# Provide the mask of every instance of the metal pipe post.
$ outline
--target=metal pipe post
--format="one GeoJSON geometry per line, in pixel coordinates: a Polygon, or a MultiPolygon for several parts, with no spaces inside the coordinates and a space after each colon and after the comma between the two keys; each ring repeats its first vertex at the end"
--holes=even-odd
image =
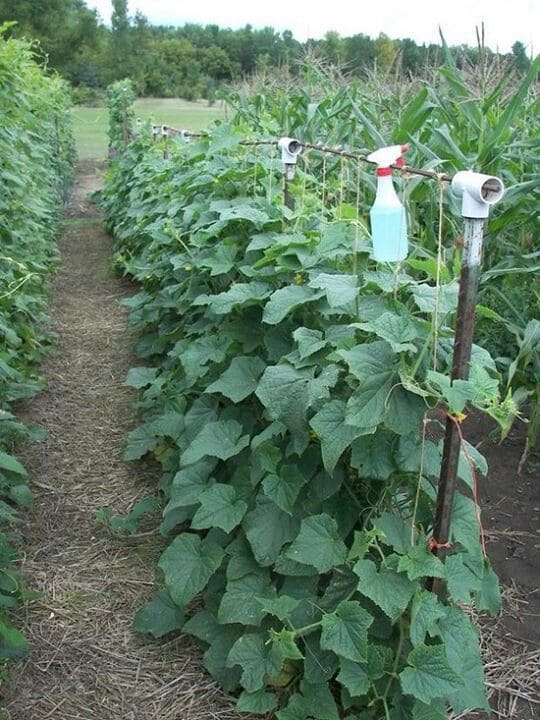
{"type": "MultiPolygon", "coordinates": [[[[468,380],[475,319],[475,308],[480,275],[484,219],[465,218],[462,262],[452,367],[451,375],[452,381],[458,379],[468,380]]],[[[447,555],[450,532],[452,508],[456,486],[461,443],[456,421],[447,418],[434,528],[433,532],[434,550],[438,557],[443,560],[447,555]]],[[[430,588],[440,597],[444,590],[444,584],[440,578],[432,578],[430,588]]]]}
{"type": "Polygon", "coordinates": [[[294,210],[295,205],[294,198],[290,192],[289,187],[288,172],[286,168],[283,174],[283,202],[286,207],[291,210],[294,210]]]}

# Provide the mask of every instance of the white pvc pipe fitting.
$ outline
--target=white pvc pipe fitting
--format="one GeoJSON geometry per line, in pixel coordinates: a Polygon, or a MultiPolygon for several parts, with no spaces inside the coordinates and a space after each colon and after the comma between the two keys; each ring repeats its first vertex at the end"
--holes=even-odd
{"type": "Polygon", "coordinates": [[[451,186],[454,193],[462,196],[462,217],[483,219],[488,217],[490,207],[501,200],[505,192],[505,188],[503,182],[500,178],[471,171],[459,171],[452,179],[451,186]]]}
{"type": "Polygon", "coordinates": [[[281,159],[284,164],[286,176],[288,180],[293,180],[295,173],[295,168],[298,156],[301,152],[303,148],[302,144],[296,139],[288,137],[281,137],[278,141],[277,145],[281,152],[281,159]]]}

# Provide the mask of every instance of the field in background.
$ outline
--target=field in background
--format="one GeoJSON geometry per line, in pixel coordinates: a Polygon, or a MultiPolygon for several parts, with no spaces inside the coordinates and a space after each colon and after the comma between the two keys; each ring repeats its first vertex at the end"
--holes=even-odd
{"type": "MultiPolygon", "coordinates": [[[[135,115],[145,120],[151,120],[184,129],[195,131],[203,129],[215,120],[225,116],[225,111],[220,102],[211,108],[206,101],[193,102],[177,99],[146,98],[135,101],[135,115]]],[[[106,107],[90,107],[78,106],[73,109],[74,123],[74,131],[78,154],[81,159],[101,159],[106,156],[108,143],[107,139],[108,115],[106,107]]]]}

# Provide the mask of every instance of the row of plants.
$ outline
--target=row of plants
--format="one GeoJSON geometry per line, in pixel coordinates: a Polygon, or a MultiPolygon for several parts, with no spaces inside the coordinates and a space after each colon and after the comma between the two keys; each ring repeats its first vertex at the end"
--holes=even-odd
{"type": "MultiPolygon", "coordinates": [[[[373,196],[373,176],[363,168],[347,169],[312,152],[299,168],[294,186],[295,210],[283,207],[279,163],[273,148],[245,146],[244,140],[291,133],[312,141],[345,142],[360,150],[405,140],[413,143],[412,161],[431,168],[443,162],[426,156],[421,134],[435,109],[422,88],[402,106],[400,135],[390,121],[368,117],[375,107],[340,90],[321,98],[255,96],[230,124],[218,124],[206,136],[191,142],[168,141],[168,154],[143,131],[128,144],[110,168],[102,200],[108,228],[114,236],[116,266],[141,284],[141,290],[126,302],[140,335],[137,350],[144,364],[131,370],[126,383],[139,390],[138,407],[145,421],[129,435],[125,459],[136,460],[151,452],[164,468],[158,486],[162,517],[160,531],[170,542],[159,562],[160,590],[134,620],[135,629],[159,637],[180,629],[202,642],[204,666],[237,701],[239,712],[272,714],[280,720],[398,720],[444,720],[449,705],[456,714],[475,708],[488,709],[477,632],[465,608],[498,612],[500,601],[498,584],[479,538],[479,510],[472,496],[476,472],[488,472],[483,456],[466,442],[459,469],[461,488],[455,497],[450,554],[445,564],[432,554],[430,543],[441,454],[441,431],[447,413],[461,423],[469,406],[488,414],[506,430],[516,409],[510,394],[500,397],[497,365],[485,348],[474,346],[470,380],[449,382],[460,255],[452,243],[460,229],[459,208],[446,190],[443,195],[445,248],[439,269],[435,258],[440,192],[426,181],[406,180],[402,188],[412,214],[412,253],[401,267],[376,265],[370,257],[370,238],[363,218],[373,196]],[[429,578],[444,578],[449,594],[445,601],[425,589],[429,578]]],[[[143,514],[156,510],[155,497],[138,502],[129,518],[113,518],[115,528],[129,530],[143,514]]]]}
{"type": "MultiPolygon", "coordinates": [[[[479,299],[482,306],[477,317],[477,340],[491,352],[508,388],[512,389],[530,420],[528,430],[530,450],[538,452],[540,436],[540,328],[536,311],[540,302],[539,197],[536,162],[540,124],[538,106],[539,57],[520,82],[510,72],[494,63],[482,62],[478,67],[460,71],[443,39],[441,53],[445,64],[423,83],[374,74],[363,84],[354,84],[332,70],[322,72],[316,66],[309,71],[303,83],[296,83],[265,93],[264,85],[254,96],[238,92],[229,98],[238,118],[262,133],[294,135],[305,141],[344,146],[366,151],[385,145],[409,142],[411,147],[406,159],[410,164],[451,173],[470,167],[502,178],[508,189],[504,203],[494,210],[486,237],[479,299]]],[[[422,179],[412,177],[402,186],[402,195],[407,206],[412,234],[425,252],[435,258],[438,239],[439,196],[422,179]]],[[[447,192],[443,199],[445,215],[442,231],[446,271],[454,275],[454,239],[460,235],[456,200],[447,192]]],[[[339,159],[333,163],[319,158],[317,177],[334,178],[330,193],[340,194],[339,159]]],[[[360,207],[365,218],[372,202],[374,182],[367,173],[363,174],[360,190],[360,207]]]]}
{"type": "Polygon", "coordinates": [[[47,76],[35,62],[32,47],[29,43],[2,38],[7,26],[0,26],[0,218],[0,661],[17,659],[26,652],[26,640],[10,621],[10,611],[25,598],[24,584],[16,569],[18,538],[19,510],[31,507],[32,499],[26,470],[12,454],[23,442],[41,437],[40,429],[24,426],[13,413],[13,404],[29,397],[42,387],[36,373],[36,365],[50,346],[51,334],[47,327],[48,275],[56,267],[57,253],[55,238],[59,228],[61,206],[67,195],[74,152],[70,129],[68,90],[61,80],[47,76]]]}

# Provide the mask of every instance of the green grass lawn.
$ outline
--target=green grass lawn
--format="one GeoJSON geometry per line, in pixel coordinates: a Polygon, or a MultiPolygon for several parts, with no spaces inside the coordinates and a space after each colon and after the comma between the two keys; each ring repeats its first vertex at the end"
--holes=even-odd
{"type": "MultiPolygon", "coordinates": [[[[137,100],[135,104],[135,115],[145,120],[152,120],[160,124],[165,124],[182,129],[194,131],[206,128],[213,120],[225,117],[225,112],[220,103],[210,108],[205,101],[193,102],[177,99],[164,99],[146,98],[137,100]]],[[[74,131],[78,154],[80,159],[102,159],[106,157],[108,142],[107,138],[108,120],[108,115],[106,107],[92,107],[76,106],[73,111],[74,125],[74,131]]]]}

